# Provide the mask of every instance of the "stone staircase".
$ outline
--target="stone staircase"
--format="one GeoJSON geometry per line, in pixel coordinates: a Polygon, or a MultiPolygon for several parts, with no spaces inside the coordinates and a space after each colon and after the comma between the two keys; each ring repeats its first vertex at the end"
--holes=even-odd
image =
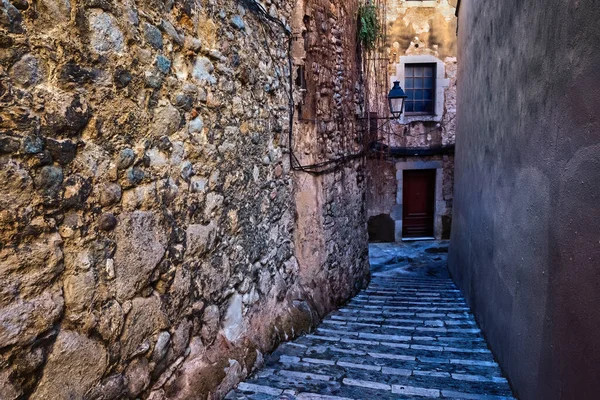
{"type": "Polygon", "coordinates": [[[392,276],[375,273],[370,286],[353,299],[343,308],[329,315],[315,332],[282,345],[265,360],[265,366],[227,395],[226,399],[319,399],[323,400],[366,399],[448,398],[455,399],[512,399],[511,390],[487,346],[460,292],[450,279],[419,276],[392,276]]]}

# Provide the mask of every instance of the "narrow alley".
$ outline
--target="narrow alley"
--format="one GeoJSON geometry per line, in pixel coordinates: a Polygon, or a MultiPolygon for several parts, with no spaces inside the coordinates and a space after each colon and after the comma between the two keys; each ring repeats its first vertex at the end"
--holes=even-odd
{"type": "Polygon", "coordinates": [[[0,400],[366,400],[420,398],[451,399],[598,400],[600,391],[600,55],[600,0],[475,1],[471,0],[0,0],[0,400]]]}
{"type": "Polygon", "coordinates": [[[415,242],[411,244],[370,244],[372,279],[370,285],[343,308],[330,314],[314,333],[282,345],[264,361],[266,366],[227,395],[227,399],[390,399],[399,399],[417,397],[475,399],[512,399],[511,390],[487,346],[460,292],[449,277],[446,268],[447,242],[415,242]]]}

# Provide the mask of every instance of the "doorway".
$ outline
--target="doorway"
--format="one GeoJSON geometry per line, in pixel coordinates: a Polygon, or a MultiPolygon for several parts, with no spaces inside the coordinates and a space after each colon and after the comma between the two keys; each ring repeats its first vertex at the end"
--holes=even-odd
{"type": "Polygon", "coordinates": [[[427,169],[425,170],[403,170],[403,196],[402,211],[403,216],[402,225],[402,238],[428,238],[434,236],[435,187],[436,177],[436,169],[427,169]]]}

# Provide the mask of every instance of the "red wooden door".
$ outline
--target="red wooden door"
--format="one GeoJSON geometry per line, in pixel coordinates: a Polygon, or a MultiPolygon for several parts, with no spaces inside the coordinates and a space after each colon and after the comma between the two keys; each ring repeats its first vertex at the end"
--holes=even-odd
{"type": "Polygon", "coordinates": [[[435,183],[436,169],[431,170],[405,170],[403,173],[403,210],[402,235],[404,238],[427,237],[433,237],[433,231],[435,194],[435,183]]]}

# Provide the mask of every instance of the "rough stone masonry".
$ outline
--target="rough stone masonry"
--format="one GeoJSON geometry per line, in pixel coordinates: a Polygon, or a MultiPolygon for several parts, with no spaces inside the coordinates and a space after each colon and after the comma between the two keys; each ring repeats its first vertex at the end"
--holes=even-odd
{"type": "Polygon", "coordinates": [[[308,83],[324,86],[328,91],[306,92],[294,87],[295,102],[314,104],[316,115],[328,122],[293,123],[293,145],[303,161],[319,162],[356,149],[357,122],[361,94],[356,49],[356,1],[314,1],[266,0],[262,6],[283,25],[269,25],[236,0],[0,0],[0,399],[187,399],[220,398],[261,363],[263,355],[281,342],[311,329],[328,312],[362,288],[368,280],[363,165],[358,159],[323,177],[293,171],[289,161],[289,78],[288,38],[282,26],[290,26],[294,43],[293,68],[303,65],[308,83]]]}

